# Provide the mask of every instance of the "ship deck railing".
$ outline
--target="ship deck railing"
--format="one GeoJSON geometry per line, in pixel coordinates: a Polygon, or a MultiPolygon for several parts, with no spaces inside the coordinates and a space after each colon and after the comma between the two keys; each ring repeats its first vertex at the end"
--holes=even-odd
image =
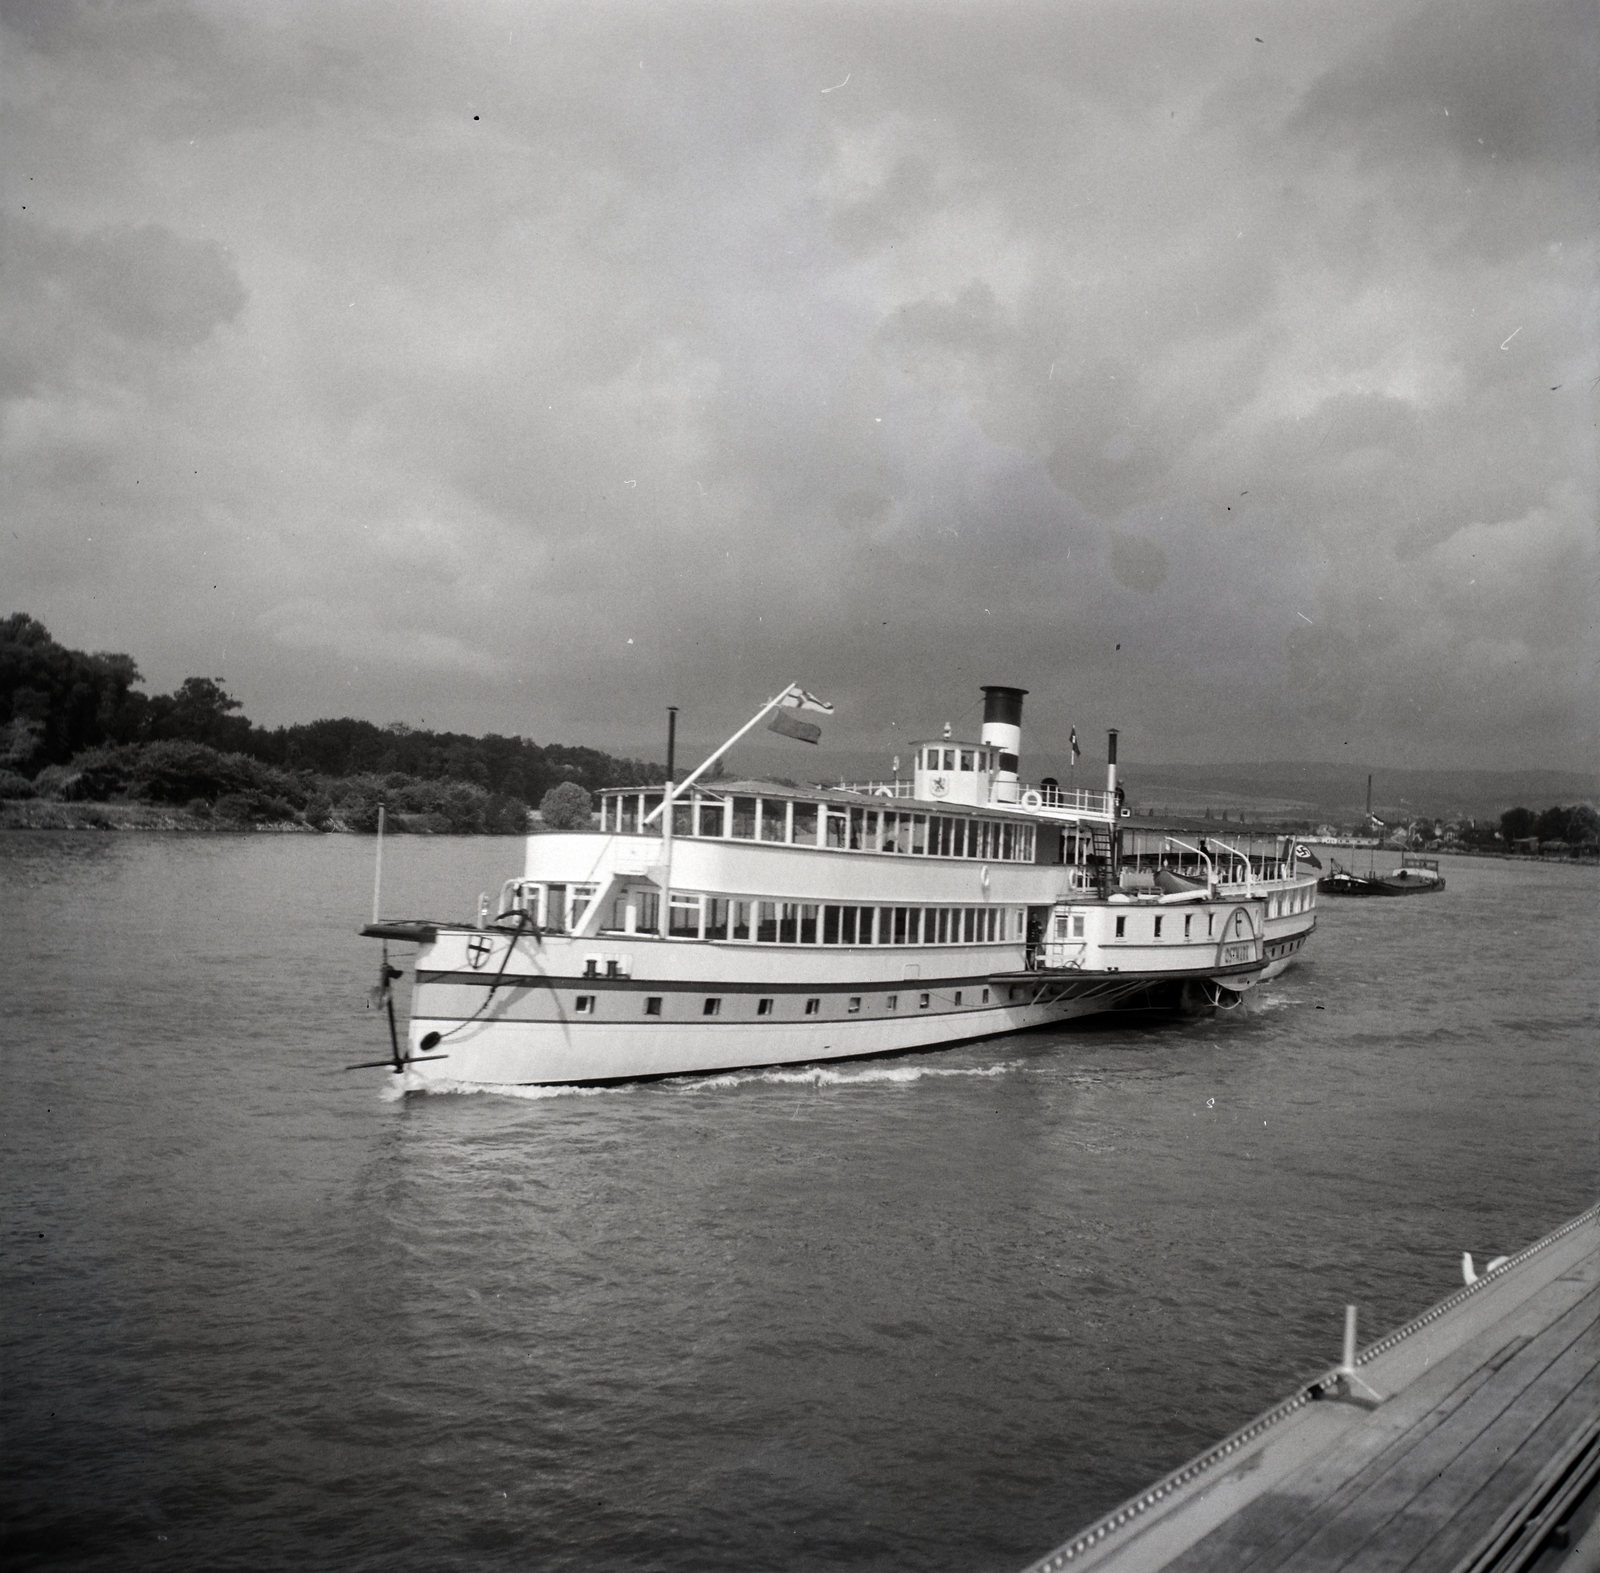
{"type": "MultiPolygon", "coordinates": [[[[1111,817],[1112,803],[1108,794],[1084,789],[1069,789],[1056,786],[1035,786],[1025,782],[1007,780],[994,782],[987,806],[1001,806],[1111,817]]],[[[915,781],[910,779],[896,778],[855,783],[842,783],[838,789],[864,795],[894,798],[915,798],[915,781]]]]}
{"type": "Polygon", "coordinates": [[[840,783],[838,790],[873,796],[893,798],[912,798],[914,794],[914,782],[906,779],[891,779],[858,783],[840,783]]]}

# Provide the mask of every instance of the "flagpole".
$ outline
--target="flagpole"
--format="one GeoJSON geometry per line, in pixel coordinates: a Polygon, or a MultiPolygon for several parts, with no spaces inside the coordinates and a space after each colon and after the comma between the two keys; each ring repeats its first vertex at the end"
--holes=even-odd
{"type": "MultiPolygon", "coordinates": [[[[651,822],[658,813],[662,815],[662,861],[660,865],[662,896],[658,932],[663,939],[670,938],[671,909],[671,875],[673,856],[673,807],[680,790],[686,790],[712,764],[726,753],[734,744],[795,691],[797,685],[791,683],[760,710],[753,719],[731,737],[684,779],[681,788],[673,782],[670,764],[661,805],[642,819],[641,828],[651,822]]],[[[676,707],[671,708],[670,725],[675,740],[676,707]]]]}
{"type": "Polygon", "coordinates": [[[753,729],[773,710],[796,691],[797,685],[791,683],[779,694],[765,704],[756,715],[710,755],[678,785],[668,781],[662,804],[645,816],[642,825],[648,825],[659,814],[663,814],[673,801],[744,736],[753,729]]]}
{"type": "MultiPolygon", "coordinates": [[[[670,895],[673,854],[673,816],[670,811],[664,814],[662,822],[662,890],[661,907],[658,917],[658,932],[662,938],[667,937],[671,918],[670,895]]],[[[677,706],[668,706],[668,751],[663,807],[671,805],[675,765],[676,723],[678,710],[677,706]]]]}

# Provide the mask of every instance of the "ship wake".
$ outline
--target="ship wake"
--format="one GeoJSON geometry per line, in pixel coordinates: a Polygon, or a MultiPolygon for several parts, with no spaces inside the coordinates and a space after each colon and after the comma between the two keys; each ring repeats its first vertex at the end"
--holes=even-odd
{"type": "Polygon", "coordinates": [[[839,1088],[885,1085],[907,1085],[931,1078],[994,1078],[1021,1068],[1022,1061],[1005,1061],[981,1066],[959,1067],[899,1064],[842,1068],[818,1065],[767,1068],[662,1079],[658,1082],[634,1081],[599,1084],[505,1084],[424,1077],[411,1073],[390,1080],[381,1095],[385,1101],[395,1101],[411,1093],[460,1096],[489,1095],[535,1101],[634,1092],[653,1085],[681,1094],[716,1092],[749,1085],[796,1086],[839,1088]]]}
{"type": "Polygon", "coordinates": [[[802,1066],[743,1071],[690,1078],[675,1079],[667,1084],[676,1090],[687,1093],[715,1091],[752,1084],[839,1087],[913,1083],[924,1079],[998,1077],[1020,1068],[1022,1061],[1007,1061],[982,1066],[960,1067],[897,1064],[841,1068],[830,1066],[802,1066]]]}

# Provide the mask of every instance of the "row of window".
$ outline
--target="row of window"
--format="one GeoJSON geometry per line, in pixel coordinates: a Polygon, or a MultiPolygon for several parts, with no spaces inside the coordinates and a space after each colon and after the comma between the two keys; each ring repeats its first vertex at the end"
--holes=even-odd
{"type": "MultiPolygon", "coordinates": [[[[668,907],[668,936],[676,938],[809,945],[910,945],[995,943],[1023,936],[1026,909],[989,906],[946,907],[849,905],[717,897],[692,892],[672,891],[668,907]]],[[[629,932],[628,908],[634,908],[633,932],[657,933],[660,899],[655,893],[636,890],[617,896],[601,932],[629,932]]]]}
{"type": "Polygon", "coordinates": [[[996,753],[988,749],[955,748],[943,746],[929,746],[921,751],[921,764],[926,770],[936,772],[961,772],[986,771],[997,768],[996,753]]]}
{"type": "MultiPolygon", "coordinates": [[[[1085,938],[1085,917],[1081,914],[1058,914],[1054,921],[1054,937],[1058,940],[1085,938]]],[[[1176,937],[1174,930],[1163,930],[1168,916],[1177,917],[1171,914],[1160,914],[1153,917],[1153,938],[1176,937]]],[[[1182,914],[1182,937],[1186,940],[1195,937],[1196,914],[1182,914]]],[[[1115,917],[1114,935],[1119,939],[1128,937],[1127,927],[1129,919],[1128,914],[1120,914],[1115,917]]],[[[1206,913],[1206,937],[1214,936],[1215,913],[1206,913]]]]}
{"type": "MultiPolygon", "coordinates": [[[[598,996],[591,994],[579,994],[574,997],[574,1015],[592,1015],[596,1013],[598,996]]],[[[706,1017],[719,1017],[723,1015],[724,996],[704,996],[701,1003],[701,1016],[706,1017]]],[[[657,1018],[663,1014],[664,996],[648,995],[643,998],[643,1015],[657,1018]]],[[[774,1014],[775,998],[760,997],[755,1000],[755,1017],[769,1017],[774,1014]]],[[[821,1015],[822,997],[812,997],[804,1000],[803,1013],[807,1018],[821,1015]]],[[[861,1014],[864,996],[847,996],[845,1002],[845,1014],[861,1014]]],[[[899,1010],[900,994],[884,995],[884,1010],[891,1012],[899,1010]]],[[[917,1009],[930,1009],[934,995],[930,992],[921,992],[917,996],[917,1009]]],[[[981,989],[973,1003],[987,1006],[991,1001],[991,990],[986,987],[981,989]]],[[[949,1002],[958,1008],[965,1004],[965,990],[954,990],[949,1002]]],[[[1019,990],[1012,988],[1011,997],[1015,998],[1019,990]]]]}
{"type": "MultiPolygon", "coordinates": [[[[697,796],[673,806],[673,835],[686,838],[733,839],[832,849],[1005,861],[1032,862],[1035,856],[1035,828],[1032,824],[956,815],[932,815],[881,808],[749,796],[711,797],[697,796]]],[[[662,793],[605,794],[601,803],[601,830],[624,834],[647,833],[655,827],[644,822],[662,802],[662,793]]]]}
{"type": "MultiPolygon", "coordinates": [[[[980,907],[945,908],[852,906],[721,898],[673,890],[669,906],[669,935],[681,938],[831,945],[986,943],[1023,935],[1024,916],[1021,908],[1008,920],[1006,908],[980,907]]],[[[579,929],[598,888],[593,884],[522,885],[519,898],[546,933],[579,929]]],[[[635,889],[616,896],[602,932],[628,932],[627,907],[635,907],[634,932],[659,932],[659,894],[635,889]]],[[[1268,898],[1268,916],[1298,912],[1312,905],[1312,891],[1308,889],[1274,894],[1268,898]]],[[[1066,934],[1067,916],[1056,917],[1056,939],[1083,938],[1083,916],[1072,917],[1073,934],[1066,934]]],[[[1184,914],[1183,938],[1191,938],[1194,914],[1184,914]]],[[[1161,939],[1166,914],[1154,916],[1154,936],[1161,939]]],[[[1116,918],[1116,936],[1123,937],[1127,917],[1116,918]]]]}
{"type": "Polygon", "coordinates": [[[1314,902],[1314,888],[1308,887],[1292,891],[1279,893],[1269,897],[1268,916],[1275,916],[1307,910],[1314,902]]]}

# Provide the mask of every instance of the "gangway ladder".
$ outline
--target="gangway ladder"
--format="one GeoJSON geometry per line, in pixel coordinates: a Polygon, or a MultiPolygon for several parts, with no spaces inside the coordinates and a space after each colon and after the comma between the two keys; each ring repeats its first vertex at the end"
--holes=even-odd
{"type": "Polygon", "coordinates": [[[1090,825],[1091,845],[1087,864],[1092,872],[1091,876],[1103,895],[1109,891],[1114,872],[1113,833],[1109,826],[1090,825]]]}

